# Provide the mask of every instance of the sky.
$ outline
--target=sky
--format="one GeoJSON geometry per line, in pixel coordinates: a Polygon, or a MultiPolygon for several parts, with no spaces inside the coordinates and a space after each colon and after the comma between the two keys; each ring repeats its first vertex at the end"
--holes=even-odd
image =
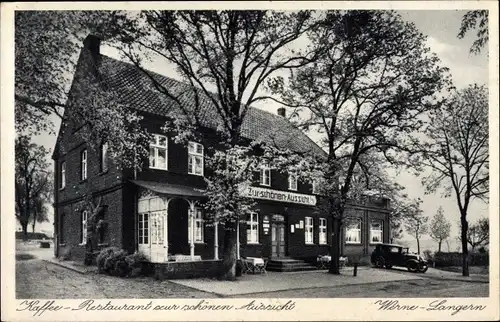
{"type": "MultiPolygon", "coordinates": [[[[436,53],[441,60],[443,65],[449,68],[454,84],[458,88],[463,88],[473,83],[488,84],[489,75],[488,70],[488,58],[485,52],[475,55],[469,53],[469,49],[475,38],[475,33],[471,32],[463,39],[458,39],[457,35],[462,17],[465,11],[449,10],[436,10],[432,11],[418,10],[411,11],[398,11],[404,19],[415,24],[423,34],[428,36],[427,43],[431,50],[436,53]]],[[[424,188],[420,183],[420,179],[409,173],[403,172],[395,175],[396,181],[405,187],[409,196],[413,198],[419,198],[423,200],[422,209],[425,215],[432,217],[440,206],[443,208],[445,215],[452,223],[450,250],[456,250],[456,241],[454,237],[458,234],[459,229],[457,224],[459,220],[458,207],[455,198],[443,198],[440,192],[429,195],[424,195],[424,188]]],[[[488,205],[477,200],[472,202],[468,215],[469,222],[474,221],[483,216],[488,216],[488,205]]],[[[33,140],[37,143],[41,144],[52,151],[55,146],[56,135],[43,134],[33,140]]],[[[168,76],[172,73],[171,67],[154,62],[150,64],[146,64],[146,68],[168,76]]],[[[116,58],[120,58],[116,50],[106,46],[101,47],[101,53],[116,58]]],[[[276,114],[277,105],[268,103],[255,106],[276,114]]],[[[436,247],[434,242],[428,236],[423,238],[424,249],[436,247]]],[[[415,247],[415,242],[410,236],[404,235],[404,243],[411,247],[415,247]]],[[[48,230],[52,229],[52,222],[39,225],[40,229],[48,230]]],[[[59,122],[55,119],[55,123],[59,126],[59,122]]]]}

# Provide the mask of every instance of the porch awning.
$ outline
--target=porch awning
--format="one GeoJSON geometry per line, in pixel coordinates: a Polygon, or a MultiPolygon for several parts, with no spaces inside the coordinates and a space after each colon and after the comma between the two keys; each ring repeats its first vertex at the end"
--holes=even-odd
{"type": "Polygon", "coordinates": [[[204,198],[205,196],[202,191],[196,189],[192,187],[178,185],[166,183],[156,182],[137,180],[129,180],[138,186],[142,187],[160,194],[165,194],[170,196],[183,197],[204,198]]]}

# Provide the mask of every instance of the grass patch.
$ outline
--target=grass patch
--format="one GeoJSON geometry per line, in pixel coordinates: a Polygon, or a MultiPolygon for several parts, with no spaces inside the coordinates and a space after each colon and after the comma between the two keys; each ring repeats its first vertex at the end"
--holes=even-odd
{"type": "Polygon", "coordinates": [[[35,256],[34,256],[30,254],[16,254],[16,260],[30,260],[35,259],[35,256]]]}

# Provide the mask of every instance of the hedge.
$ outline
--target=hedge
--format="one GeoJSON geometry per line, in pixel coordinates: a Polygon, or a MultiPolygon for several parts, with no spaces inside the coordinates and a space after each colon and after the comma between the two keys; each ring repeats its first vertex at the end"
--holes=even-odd
{"type": "MultiPolygon", "coordinates": [[[[462,253],[458,252],[436,252],[432,259],[435,263],[435,267],[458,266],[462,266],[462,253]]],[[[489,255],[486,253],[469,253],[469,266],[489,266],[489,255]]]]}
{"type": "Polygon", "coordinates": [[[143,274],[144,270],[144,262],[146,262],[146,257],[139,253],[129,254],[124,250],[114,247],[104,248],[98,255],[96,259],[98,271],[100,273],[104,273],[115,276],[126,277],[135,277],[143,274]]]}

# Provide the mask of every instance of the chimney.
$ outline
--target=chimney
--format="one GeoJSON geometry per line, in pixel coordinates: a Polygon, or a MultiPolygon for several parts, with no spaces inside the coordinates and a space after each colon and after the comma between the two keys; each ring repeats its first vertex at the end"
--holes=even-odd
{"type": "Polygon", "coordinates": [[[284,107],[281,107],[277,109],[277,113],[279,116],[286,117],[286,111],[284,107]]]}
{"type": "Polygon", "coordinates": [[[90,34],[84,39],[83,43],[83,47],[89,50],[95,62],[96,61],[97,61],[99,57],[100,53],[100,48],[101,38],[95,35],[90,34]]]}

